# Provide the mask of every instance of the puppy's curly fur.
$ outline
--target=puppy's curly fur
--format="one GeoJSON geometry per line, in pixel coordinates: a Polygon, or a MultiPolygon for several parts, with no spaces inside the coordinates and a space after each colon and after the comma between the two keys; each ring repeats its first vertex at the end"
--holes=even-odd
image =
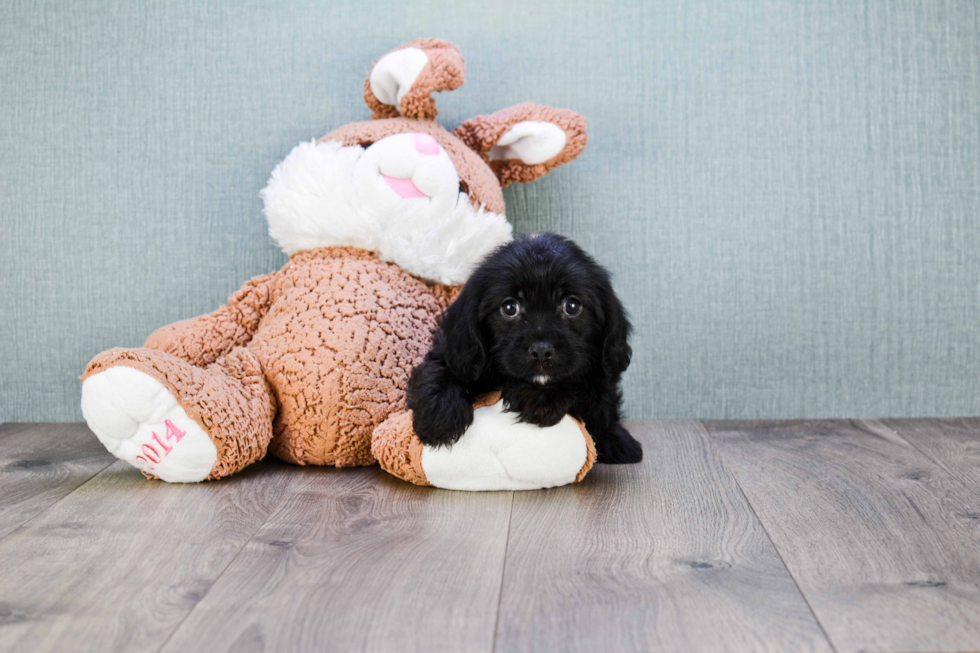
{"type": "Polygon", "coordinates": [[[547,233],[518,239],[495,250],[470,277],[456,300],[443,315],[434,345],[422,363],[412,373],[408,389],[408,406],[414,411],[413,426],[420,440],[430,446],[452,445],[473,422],[472,401],[483,392],[500,389],[507,410],[518,413],[520,421],[550,427],[569,414],[583,421],[596,445],[599,463],[633,463],[642,460],[642,447],[620,423],[620,380],[630,361],[631,351],[628,341],[632,329],[625,310],[612,289],[609,274],[570,239],[547,233]]]}

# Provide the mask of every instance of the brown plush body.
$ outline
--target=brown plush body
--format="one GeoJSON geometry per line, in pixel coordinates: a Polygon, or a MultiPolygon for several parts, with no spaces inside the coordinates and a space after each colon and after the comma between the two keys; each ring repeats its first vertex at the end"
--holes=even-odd
{"type": "Polygon", "coordinates": [[[263,457],[267,449],[286,462],[344,467],[374,464],[370,448],[372,430],[394,411],[404,409],[404,391],[412,368],[425,357],[438,316],[454,295],[456,289],[422,281],[364,251],[350,248],[325,248],[296,253],[282,271],[250,280],[225,306],[208,315],[164,327],[151,334],[143,349],[113,349],[99,355],[89,365],[82,380],[111,366],[124,365],[151,375],[169,388],[191,418],[208,431],[219,450],[218,463],[209,478],[224,477],[263,457]]]}

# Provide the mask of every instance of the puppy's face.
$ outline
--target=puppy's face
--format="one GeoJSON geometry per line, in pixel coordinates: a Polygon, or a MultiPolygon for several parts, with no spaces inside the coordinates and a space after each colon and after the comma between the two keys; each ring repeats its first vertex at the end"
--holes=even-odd
{"type": "Polygon", "coordinates": [[[495,371],[508,377],[544,385],[583,375],[600,355],[600,333],[602,325],[601,285],[606,276],[582,251],[568,241],[549,236],[541,236],[514,243],[489,262],[490,272],[481,302],[481,309],[489,334],[489,364],[495,371]]]}

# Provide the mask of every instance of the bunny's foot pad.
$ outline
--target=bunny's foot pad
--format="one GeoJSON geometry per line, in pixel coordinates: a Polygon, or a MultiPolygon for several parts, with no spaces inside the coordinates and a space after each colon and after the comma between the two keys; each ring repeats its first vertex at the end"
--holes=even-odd
{"type": "Polygon", "coordinates": [[[130,367],[120,366],[110,368],[87,378],[82,385],[82,411],[90,427],[105,447],[118,458],[140,469],[149,477],[180,483],[199,482],[207,478],[217,463],[217,450],[209,435],[191,418],[170,391],[150,375],[130,367]]]}
{"type": "Polygon", "coordinates": [[[526,490],[560,486],[582,480],[594,463],[596,456],[594,443],[581,423],[567,414],[556,426],[542,427],[518,422],[514,413],[506,413],[498,392],[480,398],[474,406],[474,421],[458,442],[450,447],[430,447],[421,443],[412,428],[412,412],[408,411],[396,414],[377,427],[373,434],[372,451],[383,469],[401,479],[417,485],[427,485],[448,489],[473,491],[526,490]]]}

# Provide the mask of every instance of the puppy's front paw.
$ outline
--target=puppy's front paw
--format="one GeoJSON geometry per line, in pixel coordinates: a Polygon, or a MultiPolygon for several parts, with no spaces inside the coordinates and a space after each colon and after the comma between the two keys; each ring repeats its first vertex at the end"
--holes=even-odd
{"type": "Polygon", "coordinates": [[[519,411],[518,421],[534,425],[540,427],[549,427],[558,424],[566,414],[563,405],[545,404],[537,404],[527,403],[519,411]]]}
{"type": "Polygon", "coordinates": [[[595,439],[598,463],[613,464],[629,464],[641,462],[643,457],[642,446],[622,425],[617,423],[606,433],[595,439]]]}
{"type": "Polygon", "coordinates": [[[550,427],[558,424],[569,411],[570,407],[568,397],[548,391],[524,385],[505,388],[502,393],[504,403],[508,412],[518,413],[518,421],[540,427],[550,427]]]}
{"type": "Polygon", "coordinates": [[[413,427],[419,439],[423,444],[431,446],[448,446],[457,442],[473,421],[473,408],[471,402],[458,390],[452,388],[440,394],[432,394],[423,401],[416,401],[413,413],[413,427]]]}

